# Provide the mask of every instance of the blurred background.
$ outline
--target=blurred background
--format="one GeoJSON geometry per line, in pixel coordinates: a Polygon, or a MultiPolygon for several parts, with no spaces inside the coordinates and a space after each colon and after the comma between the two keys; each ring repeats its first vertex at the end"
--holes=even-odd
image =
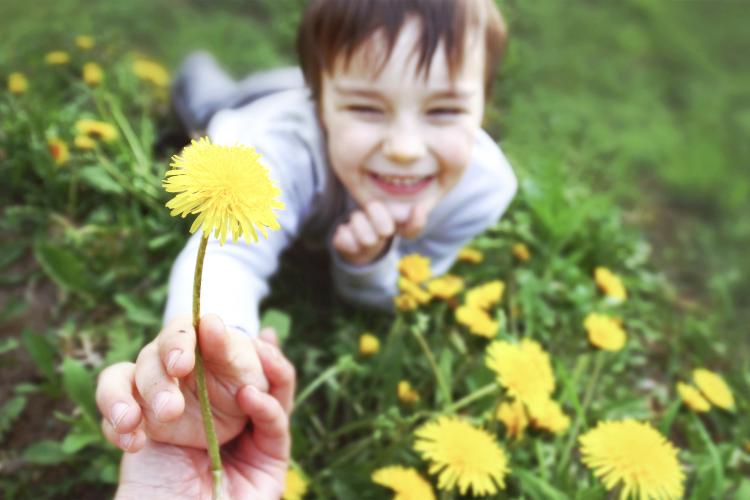
{"type": "MultiPolygon", "coordinates": [[[[687,1],[625,0],[617,2],[534,0],[499,0],[510,30],[510,43],[486,114],[486,127],[500,143],[520,178],[522,191],[513,209],[530,214],[538,228],[533,241],[539,255],[570,254],[572,243],[592,246],[587,255],[608,259],[606,242],[586,224],[601,214],[618,214],[615,232],[633,240],[640,260],[665,284],[670,306],[650,314],[663,314],[671,349],[655,362],[667,365],[682,357],[734,372],[735,385],[750,385],[750,256],[750,4],[744,0],[687,1]]],[[[62,222],[43,222],[26,207],[53,203],[54,178],[49,185],[18,177],[20,143],[11,141],[19,117],[15,108],[4,106],[1,133],[3,236],[0,344],[0,403],[24,400],[0,413],[0,487],[7,498],[34,490],[28,485],[42,477],[62,486],[57,490],[36,491],[36,495],[94,497],[111,491],[117,452],[99,455],[89,471],[67,476],[64,454],[86,447],[92,421],[81,424],[81,439],[62,451],[47,442],[23,456],[22,450],[40,440],[60,440],[68,428],[52,422],[53,413],[69,423],[81,416],[56,399],[65,394],[79,406],[92,406],[88,395],[69,396],[94,384],[84,368],[131,356],[158,326],[164,296],[163,279],[183,237],[170,218],[148,219],[123,211],[132,232],[151,231],[138,252],[120,247],[122,278],[134,287],[116,296],[107,287],[76,295],[87,286],[74,276],[79,269],[73,257],[39,243],[40,235],[59,234],[86,239],[62,222]],[[112,300],[123,335],[97,333],[95,325],[80,339],[82,313],[112,317],[93,302],[112,300]],[[54,372],[52,361],[59,346],[42,333],[50,328],[82,363],[65,367],[62,385],[47,384],[43,398],[37,391],[54,372]],[[153,263],[155,277],[144,285],[141,257],[153,263]],[[45,285],[45,275],[70,292],[61,299],[55,287],[45,285]],[[104,335],[110,349],[103,353],[97,342],[104,335]],[[36,261],[27,257],[32,239],[36,261]],[[144,296],[138,286],[154,291],[144,296]]],[[[33,85],[45,86],[43,53],[71,46],[74,35],[93,36],[104,62],[129,53],[147,56],[174,72],[184,56],[197,47],[209,50],[238,78],[251,71],[295,63],[294,38],[304,0],[133,0],[127,1],[39,0],[33,3],[0,0],[0,70],[4,82],[11,71],[24,70],[33,85]]],[[[138,134],[154,147],[145,153],[153,162],[156,177],[184,138],[162,92],[149,100],[119,103],[127,116],[154,113],[138,134]]],[[[79,274],[106,277],[113,261],[92,263],[79,274]]],[[[94,211],[80,199],[73,214],[94,211]]],[[[41,100],[38,113],[58,113],[41,100]]],[[[151,205],[148,187],[138,207],[151,205]]],[[[60,192],[63,207],[69,201],[67,188],[60,192]]]]}

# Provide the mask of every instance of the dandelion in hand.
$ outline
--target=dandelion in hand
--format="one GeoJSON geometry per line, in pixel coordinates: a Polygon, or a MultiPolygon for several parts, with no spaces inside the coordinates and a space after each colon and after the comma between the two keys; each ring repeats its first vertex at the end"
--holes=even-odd
{"type": "Polygon", "coordinates": [[[416,441],[413,447],[424,459],[430,461],[429,474],[438,475],[438,489],[450,491],[458,489],[463,496],[471,489],[474,496],[493,495],[505,487],[505,477],[509,471],[507,456],[492,434],[457,417],[443,416],[436,420],[425,424],[415,431],[416,441]]]}
{"type": "Polygon", "coordinates": [[[307,492],[308,488],[308,485],[306,480],[301,473],[296,467],[290,466],[285,479],[285,488],[282,497],[283,500],[302,500],[307,492]]]}
{"type": "Polygon", "coordinates": [[[621,485],[619,499],[626,499],[632,496],[642,499],[675,499],[682,498],[684,490],[684,475],[677,457],[678,451],[668,440],[648,423],[639,422],[631,419],[620,421],[601,421],[596,427],[580,437],[582,460],[603,482],[606,489],[610,491],[621,485]]]}
{"type": "Polygon", "coordinates": [[[380,485],[387,487],[396,493],[392,500],[435,500],[434,492],[431,486],[415,469],[398,466],[389,466],[378,469],[371,476],[372,481],[380,485]]]}
{"type": "Polygon", "coordinates": [[[280,228],[274,209],[284,209],[284,204],[277,200],[281,193],[268,176],[268,171],[260,162],[260,156],[253,148],[239,145],[230,147],[212,144],[208,138],[201,138],[184,149],[181,156],[174,156],[163,184],[167,192],[178,193],[166,204],[172,215],[184,217],[190,214],[198,214],[190,229],[191,234],[203,227],[204,234],[214,233],[223,246],[229,234],[236,241],[243,234],[247,243],[258,240],[256,228],[267,238],[267,229],[276,230],[280,228]]]}

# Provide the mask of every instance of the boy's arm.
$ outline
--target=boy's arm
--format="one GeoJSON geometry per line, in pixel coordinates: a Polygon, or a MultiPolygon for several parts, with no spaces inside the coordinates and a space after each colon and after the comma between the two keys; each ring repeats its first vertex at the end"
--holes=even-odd
{"type": "Polygon", "coordinates": [[[457,186],[444,198],[430,215],[425,229],[421,236],[411,239],[395,236],[382,256],[369,264],[362,266],[353,265],[345,261],[335,250],[331,248],[333,280],[338,291],[344,298],[356,303],[388,310],[393,308],[393,297],[398,293],[397,286],[398,274],[397,265],[400,258],[409,253],[419,253],[430,258],[433,275],[441,275],[451,267],[460,249],[472,239],[496,222],[508,207],[517,190],[517,180],[509,163],[500,149],[486,134],[482,133],[478,142],[475,157],[457,186]]]}

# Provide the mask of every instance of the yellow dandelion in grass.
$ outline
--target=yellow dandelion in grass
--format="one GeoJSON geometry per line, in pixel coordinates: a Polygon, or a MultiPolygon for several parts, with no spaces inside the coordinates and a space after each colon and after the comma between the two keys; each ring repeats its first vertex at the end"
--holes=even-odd
{"type": "Polygon", "coordinates": [[[591,313],[586,316],[584,323],[584,327],[587,331],[589,340],[593,345],[601,349],[609,351],[619,351],[624,347],[627,336],[619,321],[604,314],[591,313]]]}
{"type": "Polygon", "coordinates": [[[456,309],[455,316],[457,321],[461,324],[467,326],[472,334],[488,338],[493,338],[497,335],[499,328],[499,323],[493,320],[487,312],[476,307],[468,306],[461,306],[456,309]]]}
{"type": "Polygon", "coordinates": [[[496,411],[495,416],[498,421],[502,422],[506,429],[506,436],[510,438],[522,439],[525,431],[529,424],[529,421],[523,404],[518,400],[514,400],[511,402],[505,402],[499,405],[496,411]]]}
{"type": "Polygon", "coordinates": [[[365,332],[359,336],[359,352],[361,356],[367,357],[372,356],[378,353],[380,348],[380,342],[376,336],[369,332],[365,332]]]}
{"type": "Polygon", "coordinates": [[[397,387],[397,395],[400,401],[407,404],[412,404],[418,402],[420,399],[419,393],[413,388],[408,380],[401,380],[397,387]]]}
{"type": "Polygon", "coordinates": [[[709,402],[718,407],[726,410],[733,411],[735,403],[733,395],[729,387],[720,375],[707,369],[700,368],[693,371],[693,381],[709,402]]]}
{"type": "Polygon", "coordinates": [[[100,84],[103,78],[103,71],[101,67],[96,63],[92,62],[88,62],[83,65],[82,72],[82,77],[85,83],[90,86],[96,86],[100,84]]]}
{"type": "Polygon", "coordinates": [[[100,139],[109,142],[115,140],[119,135],[117,129],[111,124],[106,122],[90,119],[80,119],[75,124],[75,129],[77,134],[87,136],[94,139],[100,139]]]}
{"type": "Polygon", "coordinates": [[[285,500],[302,500],[308,489],[308,483],[300,471],[295,467],[289,467],[285,479],[285,487],[282,499],[285,500]]]}
{"type": "Polygon", "coordinates": [[[85,35],[79,35],[75,37],[75,43],[78,48],[85,50],[91,49],[94,45],[94,41],[93,37],[85,35]]]}
{"type": "Polygon", "coordinates": [[[269,177],[268,171],[260,162],[260,156],[253,148],[240,145],[230,147],[212,144],[208,138],[202,138],[183,149],[181,156],[172,156],[171,168],[166,174],[163,186],[167,192],[178,193],[165,205],[171,209],[171,215],[179,215],[184,218],[189,214],[198,214],[190,229],[191,234],[202,228],[205,236],[213,232],[223,246],[229,233],[235,241],[243,234],[247,243],[258,240],[256,228],[267,238],[266,228],[276,230],[280,228],[273,210],[284,208],[284,204],[276,199],[281,193],[269,177]]]}
{"type": "Polygon", "coordinates": [[[396,493],[392,500],[435,500],[435,496],[432,488],[429,482],[424,479],[415,469],[398,466],[389,466],[378,469],[371,476],[372,481],[392,490],[396,493]]]}
{"type": "Polygon", "coordinates": [[[66,142],[61,140],[57,138],[53,138],[48,140],[47,144],[48,150],[56,165],[60,166],[64,164],[69,160],[70,154],[69,148],[66,142]]]}
{"type": "Polygon", "coordinates": [[[398,265],[400,274],[415,283],[420,284],[430,279],[432,275],[430,267],[430,258],[414,253],[405,256],[401,258],[398,265]]]}
{"type": "Polygon", "coordinates": [[[570,424],[570,418],[564,414],[559,403],[550,399],[542,399],[529,404],[529,413],[533,426],[550,432],[556,434],[561,434],[569,428],[570,424]]]}
{"type": "Polygon", "coordinates": [[[522,262],[527,262],[531,257],[530,251],[527,246],[523,243],[515,243],[512,248],[512,253],[514,257],[518,260],[522,262]]]}
{"type": "Polygon", "coordinates": [[[70,57],[68,53],[63,51],[50,51],[45,56],[45,62],[50,65],[62,65],[66,64],[70,61],[70,57]]]}
{"type": "Polygon", "coordinates": [[[14,94],[20,95],[26,92],[28,88],[28,81],[24,74],[19,72],[14,72],[9,75],[8,79],[7,84],[8,91],[14,94]]]}
{"type": "Polygon", "coordinates": [[[449,274],[433,279],[427,282],[427,291],[433,296],[445,300],[450,299],[463,290],[464,286],[463,279],[457,276],[449,274]]]}
{"type": "Polygon", "coordinates": [[[492,495],[505,488],[505,477],[509,471],[507,456],[492,434],[456,417],[443,416],[423,425],[415,431],[416,440],[413,448],[426,460],[430,461],[429,474],[438,475],[438,489],[451,491],[457,488],[463,496],[471,489],[473,496],[492,495]]]}
{"type": "Polygon", "coordinates": [[[136,76],[143,80],[151,83],[158,87],[166,88],[169,84],[169,73],[161,64],[147,59],[137,59],[133,62],[132,69],[136,76]]]}
{"type": "Polygon", "coordinates": [[[457,260],[464,262],[473,263],[481,263],[484,257],[481,251],[475,249],[470,247],[465,247],[460,250],[457,256],[457,260]]]}
{"type": "Polygon", "coordinates": [[[412,296],[404,293],[405,294],[400,294],[394,297],[394,304],[397,309],[403,311],[412,311],[417,309],[419,305],[416,299],[412,296]]]}
{"type": "Polygon", "coordinates": [[[95,149],[96,145],[96,141],[88,136],[86,135],[77,135],[74,139],[74,144],[77,149],[82,150],[91,150],[95,149]]]}
{"type": "Polygon", "coordinates": [[[487,310],[497,304],[502,298],[505,286],[503,282],[499,280],[494,280],[469,289],[466,294],[465,301],[466,305],[476,307],[487,310]]]}
{"type": "Polygon", "coordinates": [[[549,399],[555,388],[555,380],[549,356],[535,340],[525,339],[516,344],[505,341],[494,341],[487,347],[485,360],[486,365],[496,373],[498,383],[508,391],[509,395],[519,400],[528,406],[543,400],[549,399]]]}
{"type": "Polygon", "coordinates": [[[691,386],[682,382],[678,382],[676,387],[679,395],[684,404],[692,410],[696,412],[706,412],[710,410],[711,406],[709,402],[702,396],[698,390],[691,386]]]}
{"type": "Polygon", "coordinates": [[[683,497],[685,477],[678,460],[678,450],[648,423],[628,419],[621,421],[603,421],[579,438],[583,463],[592,470],[597,477],[601,479],[607,490],[612,490],[621,484],[620,499],[634,497],[642,499],[675,499],[683,497]]]}
{"type": "Polygon", "coordinates": [[[617,301],[624,301],[627,297],[627,292],[619,276],[608,269],[604,267],[597,267],[595,270],[595,281],[600,290],[607,296],[617,301]]]}
{"type": "Polygon", "coordinates": [[[431,299],[430,293],[425,290],[408,278],[400,277],[398,280],[398,284],[400,291],[407,295],[411,296],[420,304],[427,304],[431,299]]]}

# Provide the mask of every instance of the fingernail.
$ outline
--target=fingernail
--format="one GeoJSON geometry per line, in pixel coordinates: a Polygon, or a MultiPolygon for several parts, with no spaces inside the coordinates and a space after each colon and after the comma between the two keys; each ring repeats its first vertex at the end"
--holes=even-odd
{"type": "Polygon", "coordinates": [[[121,447],[126,450],[129,449],[130,445],[131,445],[133,440],[133,436],[132,433],[128,433],[130,434],[123,434],[119,435],[119,442],[121,447]]]}
{"type": "Polygon", "coordinates": [[[261,348],[266,355],[273,361],[279,360],[279,353],[277,349],[270,344],[265,342],[260,343],[261,348]]]}
{"type": "Polygon", "coordinates": [[[111,413],[111,422],[112,426],[116,429],[119,424],[127,413],[129,408],[127,404],[123,402],[117,402],[112,406],[111,413]]]}
{"type": "Polygon", "coordinates": [[[163,391],[158,393],[154,401],[154,411],[158,419],[161,412],[169,401],[171,396],[168,391],[163,391]]]}
{"type": "Polygon", "coordinates": [[[183,351],[180,349],[174,349],[167,355],[167,370],[170,371],[173,369],[180,357],[183,351]]]}

